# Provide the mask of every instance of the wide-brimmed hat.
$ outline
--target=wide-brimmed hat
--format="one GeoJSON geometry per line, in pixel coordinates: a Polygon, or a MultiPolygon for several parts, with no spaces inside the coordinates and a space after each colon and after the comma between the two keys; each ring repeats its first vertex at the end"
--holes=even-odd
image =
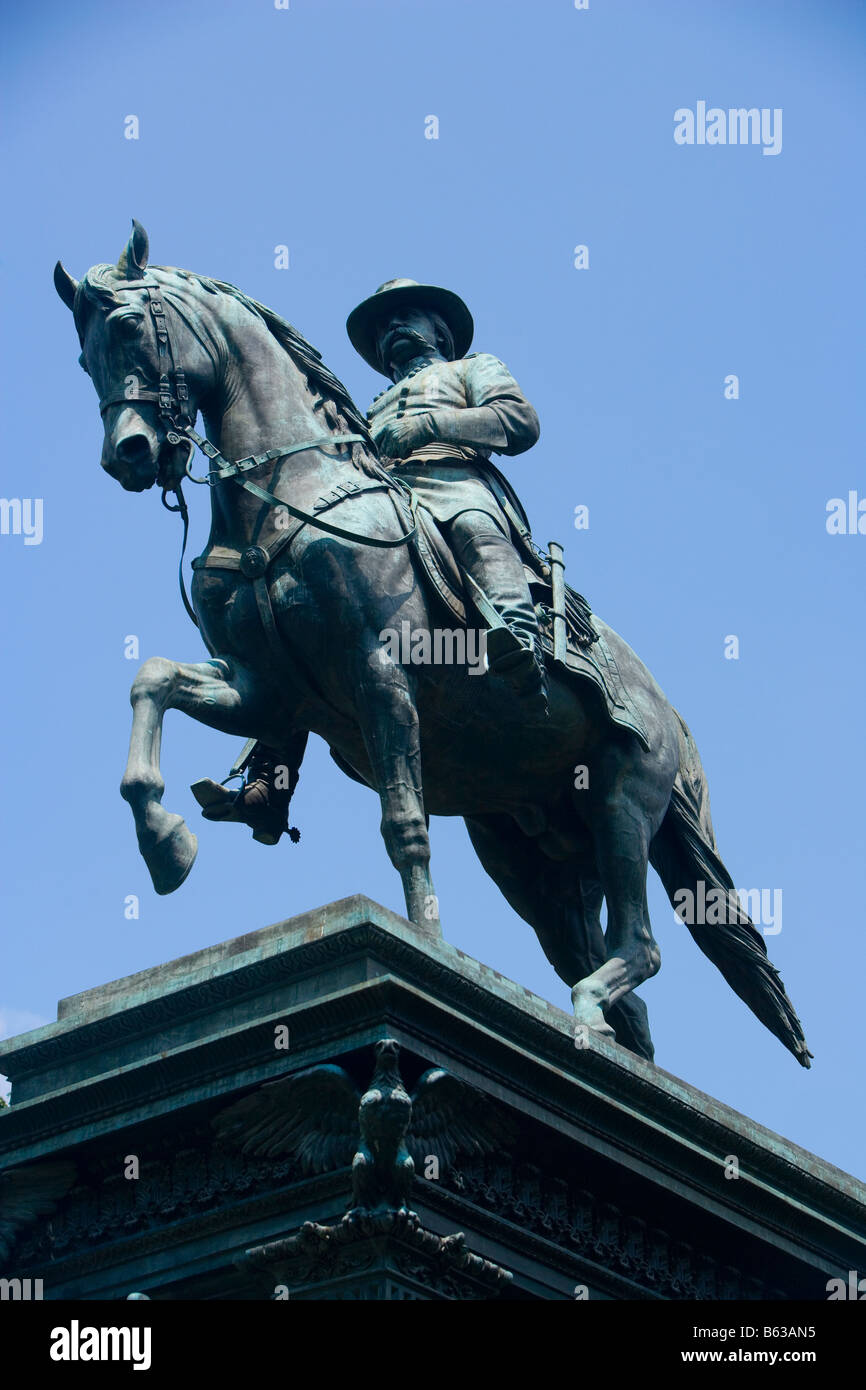
{"type": "Polygon", "coordinates": [[[469,309],[458,295],[441,287],[419,283],[411,279],[397,278],[386,282],[352,311],[347,320],[347,332],[352,344],[367,363],[377,370],[382,370],[376,352],[376,329],[382,318],[404,304],[438,313],[449,326],[454,340],[455,358],[462,358],[470,347],[474,332],[474,323],[469,309]]]}

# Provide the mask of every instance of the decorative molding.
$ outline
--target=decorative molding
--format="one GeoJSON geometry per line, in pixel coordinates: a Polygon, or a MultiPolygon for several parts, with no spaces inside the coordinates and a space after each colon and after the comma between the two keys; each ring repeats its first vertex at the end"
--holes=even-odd
{"type": "Polygon", "coordinates": [[[544,1174],[530,1165],[514,1165],[505,1160],[487,1157],[459,1166],[446,1175],[443,1184],[460,1197],[544,1238],[576,1256],[583,1256],[602,1266],[609,1275],[620,1275],[645,1288],[647,1292],[668,1299],[731,1299],[760,1300],[788,1298],[789,1294],[695,1249],[686,1242],[586,1190],[544,1174]]]}

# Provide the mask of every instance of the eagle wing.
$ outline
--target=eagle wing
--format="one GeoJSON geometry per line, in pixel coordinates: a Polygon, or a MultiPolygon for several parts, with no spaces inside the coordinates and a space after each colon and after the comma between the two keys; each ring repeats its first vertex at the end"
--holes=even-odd
{"type": "Polygon", "coordinates": [[[297,1158],[305,1172],[323,1172],[350,1162],[355,1149],[358,1131],[359,1092],[348,1074],[340,1067],[328,1064],[318,1066],[261,1086],[257,1091],[218,1114],[212,1122],[220,1142],[256,1157],[276,1157],[290,1154],[297,1158]]]}
{"type": "Polygon", "coordinates": [[[478,1092],[441,1068],[431,1068],[423,1074],[414,1093],[411,1127],[407,1142],[416,1164],[421,1164],[430,1156],[438,1157],[441,1169],[449,1166],[458,1154],[477,1155],[512,1147],[516,1136],[516,1125],[505,1112],[478,1092]]]}
{"type": "Polygon", "coordinates": [[[73,1184],[76,1174],[74,1165],[66,1161],[46,1161],[29,1167],[9,1169],[0,1173],[0,1263],[9,1256],[19,1232],[39,1217],[52,1213],[57,1203],[73,1184]]]}

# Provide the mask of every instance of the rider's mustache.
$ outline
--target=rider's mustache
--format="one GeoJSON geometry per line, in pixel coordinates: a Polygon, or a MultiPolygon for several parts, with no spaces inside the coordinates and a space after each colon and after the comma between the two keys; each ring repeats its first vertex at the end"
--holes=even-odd
{"type": "Polygon", "coordinates": [[[395,341],[400,338],[407,340],[422,351],[428,352],[436,350],[436,345],[416,330],[407,325],[397,324],[388,328],[383,335],[380,344],[380,358],[384,364],[388,363],[391,349],[395,341]]]}

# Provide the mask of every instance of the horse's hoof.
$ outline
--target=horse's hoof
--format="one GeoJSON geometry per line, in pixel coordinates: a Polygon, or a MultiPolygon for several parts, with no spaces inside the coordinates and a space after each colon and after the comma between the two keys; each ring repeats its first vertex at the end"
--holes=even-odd
{"type": "Polygon", "coordinates": [[[579,1050],[586,1050],[591,1048],[593,1038],[604,1037],[612,1042],[616,1042],[616,1034],[612,1027],[606,1023],[601,1026],[591,1026],[582,1022],[576,1022],[574,1029],[574,1046],[579,1050]]]}
{"type": "Polygon", "coordinates": [[[575,1028],[575,1046],[581,1048],[589,1045],[589,1034],[604,1037],[613,1042],[616,1038],[615,1030],[607,1021],[601,1008],[596,1002],[573,996],[575,1028]]]}
{"type": "Polygon", "coordinates": [[[160,895],[167,895],[177,890],[186,879],[196,859],[198,847],[197,837],[188,828],[182,816],[174,816],[175,825],[143,854],[156,892],[160,895]]]}

